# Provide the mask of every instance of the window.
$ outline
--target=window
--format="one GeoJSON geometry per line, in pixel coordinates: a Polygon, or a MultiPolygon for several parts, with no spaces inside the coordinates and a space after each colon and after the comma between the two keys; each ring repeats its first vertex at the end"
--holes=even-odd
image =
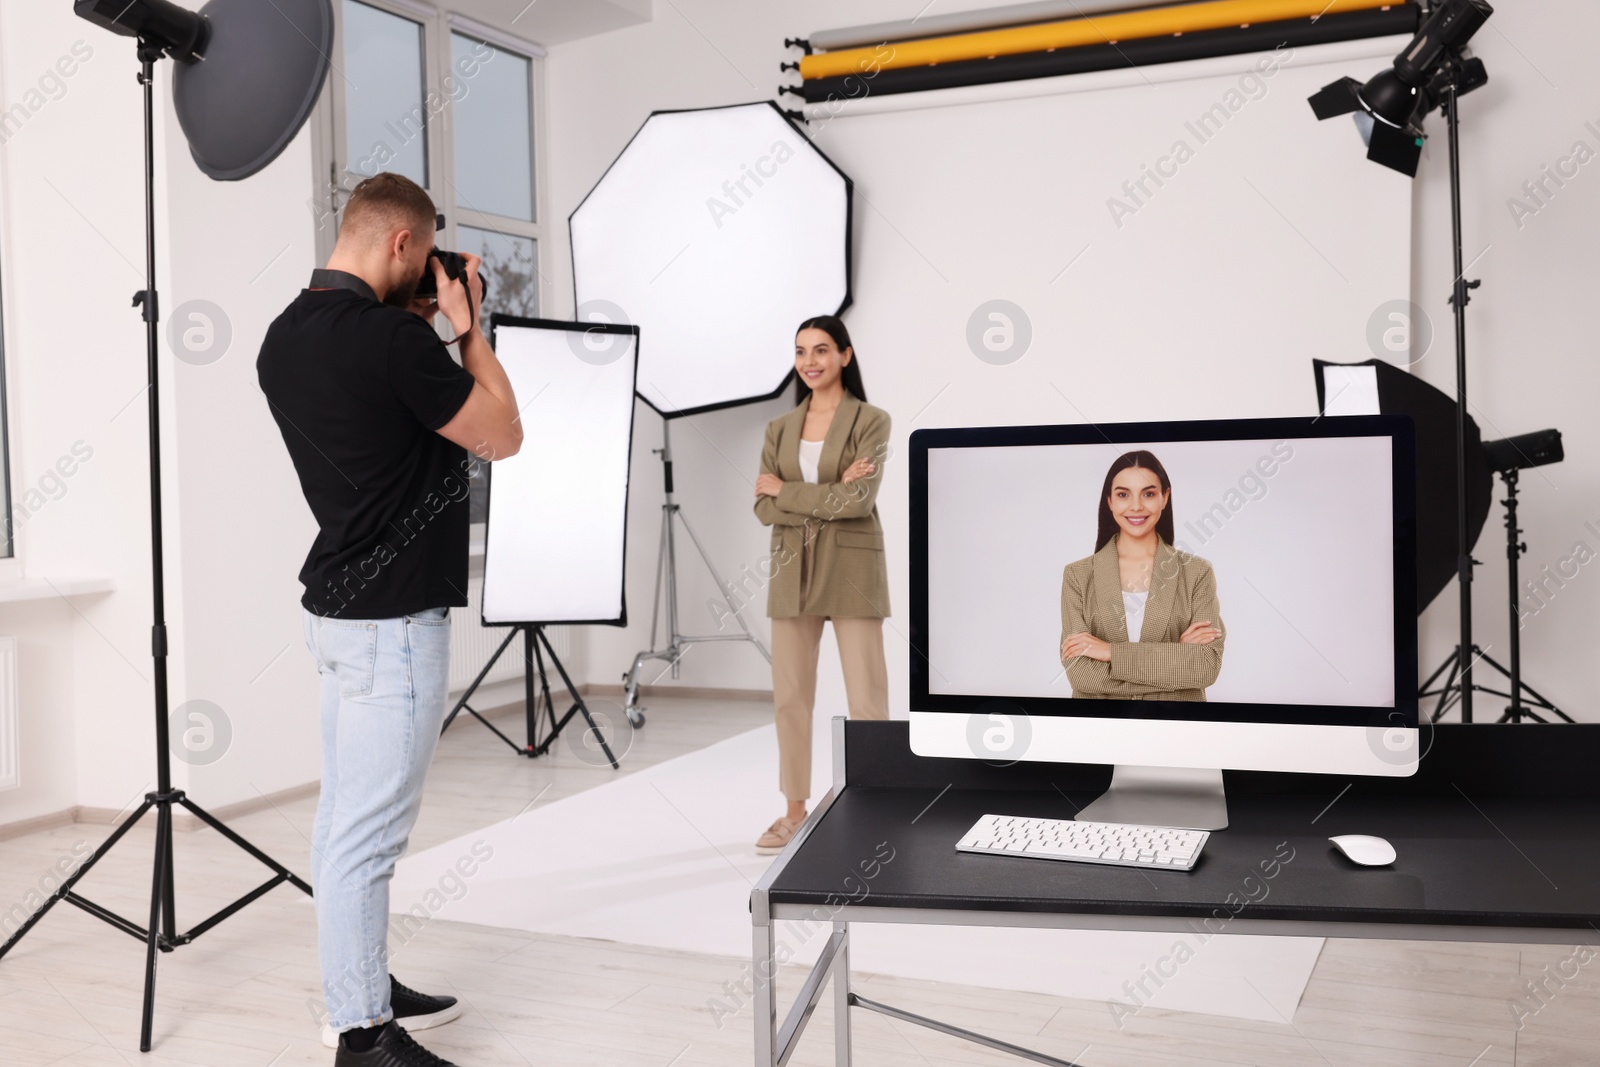
{"type": "Polygon", "coordinates": [[[532,97],[532,63],[528,59],[495,49],[491,45],[458,33],[452,35],[452,68],[465,78],[470,70],[477,76],[464,85],[455,110],[455,161],[458,208],[530,222],[535,221],[531,101],[532,97]]]}
{"type": "MultiPolygon", "coordinates": [[[[542,49],[460,16],[413,0],[341,0],[335,5],[339,40],[336,61],[317,117],[316,163],[321,189],[310,205],[318,223],[318,255],[325,261],[336,239],[339,208],[358,182],[383,170],[402,174],[423,185],[447,220],[437,245],[481,256],[489,294],[482,311],[528,317],[539,316],[543,297],[539,161],[542,49]]],[[[487,485],[481,475],[472,484],[472,523],[484,522],[487,485]]]]}
{"type": "Polygon", "coordinates": [[[344,0],[344,77],[348,88],[345,110],[345,157],[349,171],[359,179],[384,171],[400,173],[428,189],[429,183],[426,100],[428,88],[425,73],[425,34],[423,25],[356,0],[344,0]]]}
{"type": "Polygon", "coordinates": [[[533,60],[456,31],[452,36],[453,71],[463,76],[453,112],[453,144],[454,198],[458,219],[455,248],[481,256],[490,288],[487,311],[532,317],[539,312],[539,284],[533,107],[533,60]]]}
{"type": "Polygon", "coordinates": [[[457,249],[479,255],[490,287],[488,311],[534,318],[539,312],[539,282],[533,112],[533,61],[458,32],[452,35],[453,69],[459,73],[471,70],[480,56],[474,80],[464,83],[454,111],[454,163],[457,216],[457,249]]]}

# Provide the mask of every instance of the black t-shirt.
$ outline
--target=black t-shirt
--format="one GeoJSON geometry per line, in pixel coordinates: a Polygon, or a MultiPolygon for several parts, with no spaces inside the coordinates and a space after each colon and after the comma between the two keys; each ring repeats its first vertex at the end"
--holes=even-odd
{"type": "MultiPolygon", "coordinates": [[[[468,476],[478,460],[436,432],[458,412],[474,386],[474,377],[455,361],[430,326],[411,312],[383,304],[354,276],[338,275],[333,282],[350,288],[305,289],[269,327],[257,361],[258,377],[320,529],[298,576],[307,589],[301,603],[317,615],[367,619],[392,618],[433,607],[466,605],[469,526],[468,476]]],[[[319,272],[313,285],[330,280],[319,272]]]]}

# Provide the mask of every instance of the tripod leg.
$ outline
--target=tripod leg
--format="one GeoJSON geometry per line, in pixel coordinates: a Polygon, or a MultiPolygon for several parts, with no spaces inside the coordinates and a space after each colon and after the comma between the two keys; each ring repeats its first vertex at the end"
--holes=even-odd
{"type": "Polygon", "coordinates": [[[544,663],[543,653],[538,642],[534,640],[532,647],[537,664],[543,702],[546,712],[549,731],[533,753],[535,756],[547,754],[554,744],[561,731],[571,719],[578,709],[575,704],[560,720],[556,718],[553,699],[549,684],[548,672],[544,663]]]}
{"type": "Polygon", "coordinates": [[[539,755],[539,700],[533,689],[534,660],[539,655],[539,640],[534,636],[539,631],[529,625],[522,628],[522,688],[523,710],[528,716],[528,746],[524,751],[530,755],[539,755]]]}
{"type": "MultiPolygon", "coordinates": [[[[1527,693],[1533,700],[1521,704],[1521,714],[1542,723],[1546,721],[1529,711],[1529,704],[1551,712],[1570,724],[1574,721],[1519,677],[1516,682],[1516,690],[1527,693]]],[[[1510,679],[1512,673],[1485,653],[1481,654],[1481,658],[1510,679]]]]}
{"type": "Polygon", "coordinates": [[[661,533],[658,549],[658,562],[651,618],[652,628],[648,651],[637,654],[630,669],[625,676],[625,696],[624,707],[631,724],[636,728],[643,725],[644,717],[638,703],[640,685],[639,673],[644,662],[654,657],[662,588],[666,575],[667,545],[668,528],[671,520],[671,503],[663,505],[661,533]]]}
{"type": "Polygon", "coordinates": [[[644,717],[638,706],[638,697],[639,691],[638,674],[643,662],[648,658],[648,653],[641,653],[636,656],[630,669],[625,678],[625,709],[630,720],[636,727],[642,725],[644,717]]]}
{"type": "Polygon", "coordinates": [[[276,873],[284,876],[285,880],[309,896],[313,895],[312,887],[289,870],[187,797],[183,796],[177,800],[183,807],[243,851],[276,873]]]}
{"type": "MultiPolygon", "coordinates": [[[[594,720],[586,704],[581,697],[542,630],[536,631],[539,639],[543,644],[574,702],[573,708],[556,728],[557,732],[571,717],[574,711],[580,711],[589,729],[599,741],[601,748],[614,770],[621,766],[594,720]]],[[[547,743],[553,743],[554,734],[547,743]]]]}
{"type": "Polygon", "coordinates": [[[1457,657],[1456,653],[1452,653],[1428,678],[1419,688],[1419,695],[1427,695],[1434,682],[1448,669],[1456,662],[1457,657]]]}
{"type": "Polygon", "coordinates": [[[676,562],[675,533],[671,518],[680,514],[680,509],[674,505],[668,522],[666,547],[667,551],[666,578],[667,602],[666,610],[668,619],[669,648],[673,655],[670,661],[672,678],[679,678],[678,654],[681,636],[678,617],[678,595],[676,579],[676,562]]]}
{"type": "Polygon", "coordinates": [[[165,867],[163,881],[162,914],[162,937],[158,942],[158,947],[167,952],[172,951],[177,942],[178,932],[175,909],[175,891],[174,850],[171,843],[171,809],[169,804],[164,810],[167,814],[169,824],[168,839],[168,846],[165,851],[165,867]]]}
{"type": "Polygon", "coordinates": [[[553,735],[559,730],[554,710],[553,697],[550,690],[548,674],[539,645],[535,643],[535,657],[539,672],[540,685],[548,723],[553,735]]]}
{"type": "Polygon", "coordinates": [[[147,929],[147,946],[140,1043],[140,1052],[149,1052],[152,1045],[156,963],[163,906],[169,895],[171,887],[168,877],[171,854],[171,817],[170,802],[164,798],[157,805],[158,822],[153,866],[154,870],[149,925],[147,929]]]}
{"type": "Polygon", "coordinates": [[[651,619],[652,625],[649,647],[654,650],[656,646],[662,590],[667,578],[668,552],[673,506],[669,501],[662,507],[662,522],[658,553],[658,565],[651,619]]]}
{"type": "Polygon", "coordinates": [[[43,917],[55,904],[69,896],[74,887],[150,808],[153,803],[148,797],[91,855],[17,930],[0,948],[0,958],[4,957],[43,917]]]}
{"type": "Polygon", "coordinates": [[[464,708],[470,712],[469,702],[487,675],[497,662],[503,652],[515,637],[518,630],[514,626],[472,683],[444,720],[440,730],[441,736],[464,708]]]}
{"type": "MultiPolygon", "coordinates": [[[[1458,692],[1457,681],[1458,670],[1462,661],[1462,650],[1458,646],[1440,670],[1449,669],[1444,685],[1438,692],[1438,700],[1431,718],[1431,722],[1438,722],[1448,711],[1453,703],[1450,699],[1452,693],[1458,692]]],[[[1436,670],[1434,677],[1439,676],[1436,670]]]]}
{"type": "MultiPolygon", "coordinates": [[[[552,747],[556,739],[576,710],[576,704],[559,721],[556,717],[553,696],[550,688],[548,671],[545,665],[542,651],[536,641],[534,648],[549,733],[536,754],[544,754],[552,747]]],[[[541,627],[539,631],[540,638],[548,644],[541,627]]],[[[553,648],[550,653],[551,659],[555,659],[553,648]]]]}

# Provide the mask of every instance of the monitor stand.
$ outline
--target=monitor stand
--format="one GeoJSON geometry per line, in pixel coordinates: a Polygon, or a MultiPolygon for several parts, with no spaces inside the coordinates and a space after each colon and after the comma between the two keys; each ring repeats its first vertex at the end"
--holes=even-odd
{"type": "Polygon", "coordinates": [[[1228,826],[1227,808],[1221,770],[1115,765],[1110,789],[1076,815],[1077,820],[1212,830],[1222,830],[1228,826]]]}

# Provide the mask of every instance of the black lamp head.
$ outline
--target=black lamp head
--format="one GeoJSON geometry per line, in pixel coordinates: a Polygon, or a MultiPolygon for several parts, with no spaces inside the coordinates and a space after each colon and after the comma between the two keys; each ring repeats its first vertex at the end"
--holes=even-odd
{"type": "Polygon", "coordinates": [[[1404,129],[1409,125],[1417,111],[1420,100],[1417,88],[1404,82],[1393,68],[1383,71],[1369,79],[1355,94],[1360,107],[1377,121],[1396,129],[1404,129]]]}
{"type": "Polygon", "coordinates": [[[1319,121],[1354,112],[1371,160],[1413,177],[1417,173],[1423,142],[1422,119],[1443,100],[1458,97],[1485,84],[1488,78],[1482,60],[1462,55],[1461,50],[1494,11],[1486,0],[1440,0],[1408,46],[1396,58],[1393,65],[1362,83],[1347,77],[1326,85],[1308,100],[1319,121]]]}
{"type": "Polygon", "coordinates": [[[1564,461],[1564,451],[1561,432],[1552,428],[1495,441],[1485,442],[1483,448],[1485,457],[1491,470],[1502,473],[1564,461]]]}
{"type": "Polygon", "coordinates": [[[138,38],[155,46],[173,60],[192,65],[203,57],[210,40],[211,28],[207,18],[168,0],[75,0],[74,11],[78,16],[117,34],[138,38]]]}
{"type": "Polygon", "coordinates": [[[1398,76],[1408,84],[1419,87],[1427,83],[1446,58],[1447,53],[1460,51],[1492,14],[1494,9],[1484,0],[1443,0],[1435,8],[1406,49],[1395,58],[1394,68],[1398,76]]]}

